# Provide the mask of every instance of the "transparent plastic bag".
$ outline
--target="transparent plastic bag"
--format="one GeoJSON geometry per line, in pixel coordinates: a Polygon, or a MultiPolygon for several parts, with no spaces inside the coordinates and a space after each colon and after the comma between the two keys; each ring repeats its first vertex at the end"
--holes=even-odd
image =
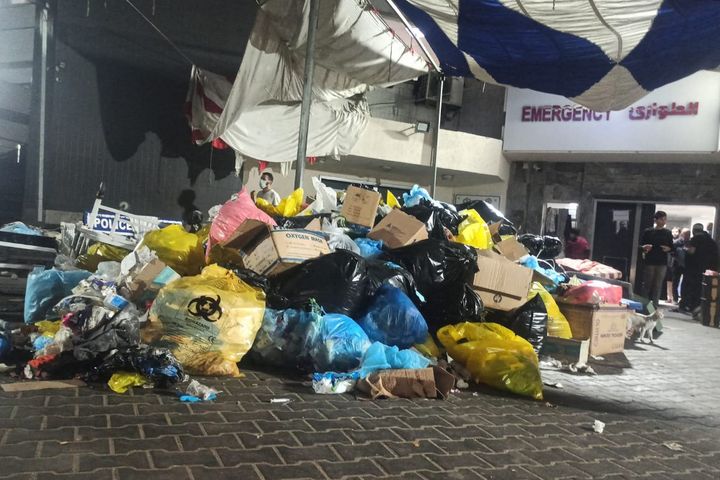
{"type": "Polygon", "coordinates": [[[542,385],[537,355],[528,341],[516,335],[510,330],[496,323],[474,323],[466,322],[453,325],[448,325],[437,331],[437,336],[452,358],[466,367],[476,382],[481,383],[539,400],[543,398],[542,385]]]}
{"type": "Polygon", "coordinates": [[[559,308],[551,294],[538,282],[533,282],[528,298],[532,299],[536,294],[540,296],[546,308],[548,317],[547,326],[547,335],[567,339],[572,338],[572,334],[570,324],[559,308]]]}
{"type": "Polygon", "coordinates": [[[188,372],[201,375],[240,376],[237,364],[250,349],[261,326],[265,305],[265,296],[262,291],[245,283],[232,272],[216,265],[205,267],[200,275],[182,278],[163,288],[150,309],[148,326],[143,330],[143,341],[157,347],[169,349],[188,372]]]}
{"type": "Polygon", "coordinates": [[[458,214],[465,218],[458,227],[459,234],[455,238],[456,241],[482,250],[490,249],[493,245],[492,238],[488,225],[482,217],[474,210],[463,210],[458,214]]]}

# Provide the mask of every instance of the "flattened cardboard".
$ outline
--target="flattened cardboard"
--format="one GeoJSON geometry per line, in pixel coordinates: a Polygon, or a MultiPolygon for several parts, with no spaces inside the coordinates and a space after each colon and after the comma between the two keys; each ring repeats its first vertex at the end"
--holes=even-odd
{"type": "Polygon", "coordinates": [[[394,209],[389,213],[369,232],[368,237],[374,240],[380,240],[391,249],[398,248],[409,245],[428,238],[428,233],[425,224],[416,218],[397,209],[394,209]]]}
{"type": "Polygon", "coordinates": [[[391,398],[437,398],[446,399],[455,383],[455,377],[448,372],[435,366],[431,368],[386,370],[374,373],[358,383],[358,388],[374,398],[384,397],[391,398]]]}
{"type": "Polygon", "coordinates": [[[33,381],[4,384],[1,385],[3,392],[14,392],[33,391],[49,389],[54,389],[77,388],[87,386],[82,380],[65,380],[61,381],[33,381]]]}
{"type": "Polygon", "coordinates": [[[526,303],[530,288],[533,275],[533,271],[525,267],[515,264],[504,257],[490,250],[478,250],[478,266],[479,270],[475,275],[472,288],[477,291],[483,302],[485,307],[503,311],[509,311],[519,307],[526,303]]]}
{"type": "Polygon", "coordinates": [[[342,216],[350,223],[370,228],[373,227],[381,197],[380,193],[353,186],[349,186],[347,190],[341,213],[342,216]]]}
{"type": "Polygon", "coordinates": [[[528,255],[528,252],[524,245],[523,245],[514,238],[509,238],[498,243],[494,246],[495,250],[509,260],[515,262],[528,255]]]}
{"type": "Polygon", "coordinates": [[[279,273],[306,260],[330,253],[330,249],[323,234],[309,230],[294,229],[290,230],[284,229],[274,230],[268,225],[255,220],[251,220],[243,223],[230,238],[222,246],[239,250],[244,267],[266,276],[271,276],[279,273]]]}

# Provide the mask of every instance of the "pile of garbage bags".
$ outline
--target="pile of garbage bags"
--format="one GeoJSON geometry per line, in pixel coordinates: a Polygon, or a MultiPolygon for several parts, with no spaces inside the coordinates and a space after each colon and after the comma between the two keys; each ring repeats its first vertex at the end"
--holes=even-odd
{"type": "Polygon", "coordinates": [[[476,382],[536,399],[543,398],[537,355],[548,335],[570,339],[571,331],[549,292],[568,279],[542,271],[535,255],[548,260],[558,248],[550,238],[517,237],[513,225],[498,211],[482,200],[456,206],[435,200],[417,185],[399,200],[390,193],[384,201],[372,191],[346,198],[314,179],[315,197],[308,199],[300,188],[275,207],[260,199],[255,203],[244,189],[209,212],[212,221],[193,234],[177,224],[147,232],[132,251],[101,243],[51,269],[32,271],[27,280],[24,326],[0,335],[0,354],[7,358],[10,351],[25,351],[25,359],[17,362],[17,370],[25,379],[72,375],[103,383],[120,393],[134,386],[152,385],[158,388],[176,388],[183,401],[207,401],[218,394],[189,376],[240,376],[240,361],[293,369],[300,374],[313,374],[313,388],[319,393],[342,393],[362,384],[374,391],[373,397],[417,395],[428,390],[446,398],[446,354],[476,382]],[[522,250],[520,259],[492,252],[499,268],[518,268],[528,272],[526,285],[519,285],[523,297],[507,309],[496,299],[507,294],[496,284],[486,285],[496,275],[480,267],[478,251],[490,252],[514,239],[522,250]],[[403,224],[380,232],[373,227],[389,215],[403,224]],[[544,284],[530,281],[530,270],[536,270],[544,284]],[[408,382],[427,382],[424,389],[408,386],[408,382]]]}

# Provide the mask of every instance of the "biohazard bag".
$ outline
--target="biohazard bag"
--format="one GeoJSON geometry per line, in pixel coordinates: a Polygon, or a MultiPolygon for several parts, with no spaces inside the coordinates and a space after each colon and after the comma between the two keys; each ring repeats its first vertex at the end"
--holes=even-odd
{"type": "Polygon", "coordinates": [[[437,331],[437,336],[452,358],[465,366],[469,371],[476,382],[481,383],[539,400],[543,398],[542,385],[537,356],[531,344],[526,340],[516,335],[510,330],[496,323],[474,323],[466,322],[453,325],[448,325],[437,331]]]}
{"type": "Polygon", "coordinates": [[[216,265],[205,267],[200,275],[182,278],[173,282],[161,290],[151,308],[149,315],[149,324],[143,331],[143,341],[154,346],[169,349],[188,372],[192,374],[219,376],[240,376],[237,364],[249,350],[262,323],[266,297],[262,291],[245,283],[232,272],[216,265]]]}

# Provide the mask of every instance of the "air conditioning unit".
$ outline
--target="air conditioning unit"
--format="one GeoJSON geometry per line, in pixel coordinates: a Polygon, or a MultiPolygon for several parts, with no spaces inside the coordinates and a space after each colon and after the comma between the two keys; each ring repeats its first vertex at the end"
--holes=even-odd
{"type": "MultiPolygon", "coordinates": [[[[443,104],[444,108],[457,109],[461,108],[463,95],[464,81],[464,77],[446,77],[443,92],[443,104]]],[[[428,75],[421,77],[418,81],[420,84],[417,90],[419,96],[418,101],[423,101],[427,104],[431,105],[435,105],[437,101],[437,91],[439,78],[435,75],[428,75]]]]}

